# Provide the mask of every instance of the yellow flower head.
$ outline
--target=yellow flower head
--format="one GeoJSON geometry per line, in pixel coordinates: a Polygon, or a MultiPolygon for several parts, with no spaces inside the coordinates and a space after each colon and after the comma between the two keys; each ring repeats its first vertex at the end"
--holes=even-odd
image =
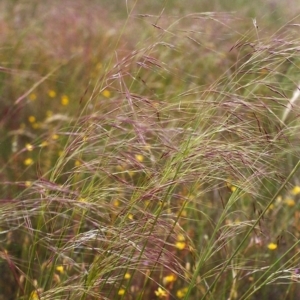
{"type": "Polygon", "coordinates": [[[136,160],[140,162],[143,162],[144,158],[144,156],[139,154],[135,155],[136,160]]]}
{"type": "Polygon", "coordinates": [[[295,195],[296,195],[300,194],[300,186],[295,186],[292,190],[292,194],[295,195]]]}
{"type": "Polygon", "coordinates": [[[123,295],[125,294],[125,289],[121,288],[123,289],[121,289],[118,291],[118,295],[122,296],[123,295]]]}
{"type": "Polygon", "coordinates": [[[34,292],[31,292],[29,300],[39,300],[40,299],[37,291],[32,291],[34,292]]]}
{"type": "Polygon", "coordinates": [[[120,201],[117,199],[116,198],[113,202],[113,206],[115,207],[119,207],[120,205],[120,201]]]}
{"type": "Polygon", "coordinates": [[[25,146],[25,147],[28,151],[32,151],[33,150],[33,146],[29,143],[28,142],[25,146]]]}
{"type": "Polygon", "coordinates": [[[187,243],[183,242],[178,241],[177,243],[176,241],[175,247],[180,250],[181,250],[185,249],[186,245],[186,244],[187,243]]]}
{"type": "Polygon", "coordinates": [[[64,272],[64,267],[61,265],[60,265],[56,267],[56,269],[59,273],[63,274],[64,272]]]}
{"type": "Polygon", "coordinates": [[[51,99],[52,98],[56,97],[56,92],[54,90],[50,90],[48,91],[48,95],[51,99]]]}
{"type": "Polygon", "coordinates": [[[45,147],[48,146],[48,142],[47,141],[43,141],[39,146],[41,147],[45,147]]]}
{"type": "Polygon", "coordinates": [[[228,179],[226,184],[227,186],[231,191],[232,192],[236,191],[237,187],[232,184],[231,179],[228,179]]]}
{"type": "Polygon", "coordinates": [[[127,272],[124,276],[124,279],[130,279],[131,278],[131,274],[127,272]]]}
{"type": "Polygon", "coordinates": [[[155,295],[159,298],[163,298],[167,296],[167,292],[160,287],[155,291],[155,295]]]}
{"type": "Polygon", "coordinates": [[[177,242],[175,243],[175,247],[180,250],[181,250],[185,249],[186,245],[185,238],[183,234],[178,234],[177,237],[177,242]]]}
{"type": "Polygon", "coordinates": [[[268,244],[268,249],[271,250],[276,250],[277,248],[277,244],[275,243],[272,243],[268,244]]]}
{"type": "Polygon", "coordinates": [[[286,205],[291,207],[295,206],[295,200],[290,198],[287,198],[285,201],[285,203],[286,205]]]}
{"type": "Polygon", "coordinates": [[[163,284],[166,285],[169,283],[175,282],[177,278],[177,276],[173,274],[166,276],[163,278],[163,284]]]}
{"type": "Polygon", "coordinates": [[[102,95],[107,98],[109,98],[111,95],[110,91],[106,89],[104,91],[103,89],[102,95]]]}
{"type": "Polygon", "coordinates": [[[231,188],[230,188],[232,192],[236,191],[237,187],[236,189],[236,186],[231,186],[231,188]]]}
{"type": "Polygon", "coordinates": [[[31,115],[31,116],[28,117],[28,121],[31,123],[33,123],[37,120],[36,119],[35,117],[31,115]]]}
{"type": "Polygon", "coordinates": [[[183,234],[178,234],[177,237],[177,241],[183,242],[184,240],[185,242],[185,238],[183,234]]]}
{"type": "Polygon", "coordinates": [[[31,158],[27,158],[26,160],[25,158],[24,164],[25,166],[29,166],[33,164],[33,160],[31,158]]]}
{"type": "Polygon", "coordinates": [[[63,106],[67,106],[69,103],[69,97],[67,95],[63,95],[61,98],[61,103],[63,106]]]}
{"type": "Polygon", "coordinates": [[[186,286],[185,288],[179,289],[176,294],[176,295],[179,299],[184,298],[188,290],[188,289],[186,286]]]}
{"type": "Polygon", "coordinates": [[[80,160],[76,160],[75,163],[74,163],[76,167],[82,166],[81,165],[81,161],[80,160]]]}
{"type": "Polygon", "coordinates": [[[32,182],[30,181],[25,181],[25,186],[28,187],[32,186],[32,182]]]}

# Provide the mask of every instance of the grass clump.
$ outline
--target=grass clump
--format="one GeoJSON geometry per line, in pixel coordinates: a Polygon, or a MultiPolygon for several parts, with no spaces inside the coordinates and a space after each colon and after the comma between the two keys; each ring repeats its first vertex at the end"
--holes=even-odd
{"type": "Polygon", "coordinates": [[[299,294],[298,253],[299,186],[297,172],[299,166],[297,84],[299,39],[290,30],[290,23],[271,34],[237,18],[234,13],[190,13],[189,8],[162,6],[145,7],[139,2],[126,4],[115,25],[109,17],[114,15],[114,2],[106,8],[93,1],[87,7],[81,1],[69,3],[68,10],[63,11],[60,3],[26,4],[21,2],[3,5],[2,14],[13,12],[19,19],[3,19],[4,33],[1,54],[3,65],[1,141],[0,264],[2,277],[0,281],[0,299],[273,299],[293,299],[299,294]],[[102,20],[95,17],[102,12],[102,20]]]}

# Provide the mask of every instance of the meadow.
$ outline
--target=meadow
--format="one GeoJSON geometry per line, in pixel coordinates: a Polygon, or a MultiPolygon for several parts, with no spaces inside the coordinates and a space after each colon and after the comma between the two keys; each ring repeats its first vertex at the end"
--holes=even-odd
{"type": "Polygon", "coordinates": [[[0,244],[0,300],[65,300],[120,299],[124,300],[161,299],[221,300],[296,299],[300,298],[300,203],[300,138],[299,134],[300,60],[300,11],[294,1],[200,1],[84,0],[71,1],[5,0],[0,3],[0,244]]]}

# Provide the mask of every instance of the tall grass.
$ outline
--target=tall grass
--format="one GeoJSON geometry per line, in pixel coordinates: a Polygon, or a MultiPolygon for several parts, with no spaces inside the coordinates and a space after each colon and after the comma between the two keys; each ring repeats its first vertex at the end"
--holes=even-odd
{"type": "Polygon", "coordinates": [[[19,1],[3,5],[3,47],[0,51],[2,86],[1,158],[0,247],[0,299],[295,299],[299,294],[299,210],[298,197],[300,189],[297,171],[299,166],[298,109],[297,99],[299,38],[290,23],[279,28],[272,22],[272,30],[256,28],[250,18],[239,19],[234,13],[189,13],[187,8],[181,12],[167,5],[148,8],[140,2],[125,3],[118,20],[112,20],[114,3],[105,8],[95,1],[88,6],[80,1],[65,8],[57,2],[29,5],[19,1]],[[15,18],[7,19],[7,12],[15,14],[15,18]]]}

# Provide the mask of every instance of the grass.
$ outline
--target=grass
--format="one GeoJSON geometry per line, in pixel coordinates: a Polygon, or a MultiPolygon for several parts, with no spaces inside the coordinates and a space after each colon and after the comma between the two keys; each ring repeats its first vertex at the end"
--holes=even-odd
{"type": "Polygon", "coordinates": [[[300,185],[298,177],[299,160],[298,55],[297,17],[292,6],[283,8],[280,17],[277,12],[282,5],[274,2],[275,8],[271,14],[267,3],[258,10],[254,3],[246,7],[241,1],[234,1],[234,12],[221,1],[183,4],[179,1],[147,4],[142,1],[106,2],[90,1],[88,6],[84,1],[48,2],[2,1],[0,27],[2,31],[0,55],[1,97],[1,124],[0,271],[0,299],[242,299],[295,299],[299,294],[299,205],[300,185]]]}

